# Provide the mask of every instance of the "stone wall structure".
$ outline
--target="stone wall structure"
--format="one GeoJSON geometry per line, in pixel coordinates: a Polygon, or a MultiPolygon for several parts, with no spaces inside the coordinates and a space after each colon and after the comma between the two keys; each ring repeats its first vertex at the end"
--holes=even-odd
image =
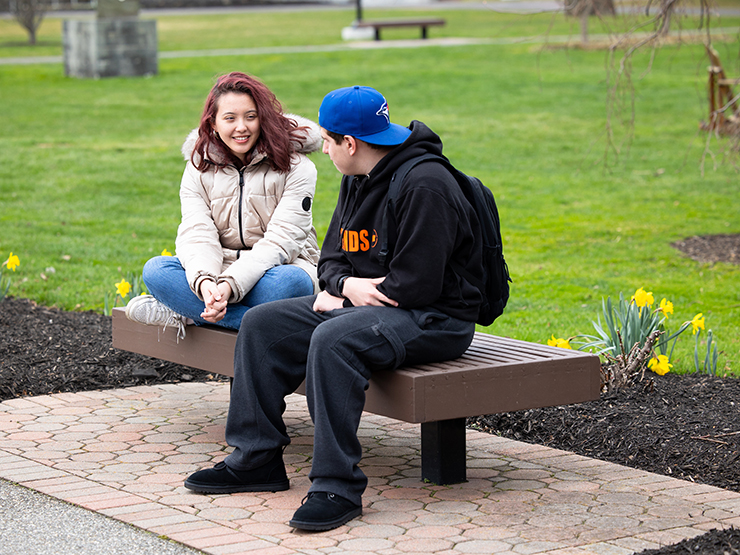
{"type": "Polygon", "coordinates": [[[84,19],[71,19],[63,21],[63,42],[65,75],[73,77],[90,78],[155,75],[158,71],[158,54],[156,24],[156,20],[142,20],[138,18],[139,6],[138,0],[98,0],[97,17],[84,19]]]}

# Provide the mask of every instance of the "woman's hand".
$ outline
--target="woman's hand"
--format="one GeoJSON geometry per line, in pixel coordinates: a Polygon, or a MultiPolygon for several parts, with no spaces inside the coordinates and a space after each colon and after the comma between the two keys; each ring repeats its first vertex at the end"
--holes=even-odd
{"type": "Polygon", "coordinates": [[[325,291],[321,291],[317,296],[313,305],[313,310],[317,312],[328,312],[343,307],[344,299],[340,297],[333,296],[325,291]]]}
{"type": "Polygon", "coordinates": [[[206,307],[200,316],[205,320],[212,323],[216,323],[223,319],[226,313],[228,300],[231,296],[232,292],[230,285],[224,281],[217,285],[214,281],[206,280],[201,283],[200,291],[206,307]]]}
{"type": "Polygon", "coordinates": [[[377,278],[368,278],[350,277],[345,280],[343,286],[342,295],[350,300],[354,306],[398,306],[398,302],[391,299],[378,290],[377,286],[384,281],[385,277],[377,278]]]}

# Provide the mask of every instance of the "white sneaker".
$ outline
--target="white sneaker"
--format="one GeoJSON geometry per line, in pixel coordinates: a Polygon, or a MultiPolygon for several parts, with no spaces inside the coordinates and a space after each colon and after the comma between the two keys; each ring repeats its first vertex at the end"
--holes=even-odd
{"type": "Polygon", "coordinates": [[[156,299],[151,295],[146,294],[135,297],[129,301],[125,309],[126,316],[132,321],[147,325],[163,326],[164,329],[169,326],[177,328],[177,340],[184,339],[185,335],[185,321],[184,317],[176,313],[156,299]]]}

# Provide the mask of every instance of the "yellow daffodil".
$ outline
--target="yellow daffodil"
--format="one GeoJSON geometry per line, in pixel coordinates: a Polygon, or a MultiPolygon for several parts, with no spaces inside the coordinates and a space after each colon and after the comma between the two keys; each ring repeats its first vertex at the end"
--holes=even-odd
{"type": "Polygon", "coordinates": [[[116,285],[117,292],[120,297],[123,298],[127,296],[131,289],[131,284],[124,279],[114,285],[116,285]]]}
{"type": "Polygon", "coordinates": [[[555,338],[554,333],[550,339],[546,340],[548,345],[562,348],[567,349],[572,349],[568,340],[560,338],[555,338]]]}
{"type": "Polygon", "coordinates": [[[161,256],[172,256],[172,253],[170,252],[165,248],[161,253],[161,256]]]}
{"type": "Polygon", "coordinates": [[[15,255],[11,252],[8,259],[4,263],[10,270],[15,271],[15,268],[20,265],[19,259],[17,255],[15,255]]]}
{"type": "Polygon", "coordinates": [[[643,288],[639,288],[635,293],[632,298],[636,305],[641,308],[647,306],[651,306],[654,302],[653,292],[646,292],[643,288]]]}
{"type": "Polygon", "coordinates": [[[693,329],[692,333],[695,334],[697,333],[699,329],[705,330],[705,320],[702,313],[698,313],[690,322],[693,329]]]}
{"type": "Polygon", "coordinates": [[[669,363],[669,358],[665,355],[658,355],[657,358],[653,357],[648,363],[648,368],[659,375],[664,375],[669,372],[673,365],[669,363]]]}
{"type": "Polygon", "coordinates": [[[664,316],[668,317],[668,314],[672,314],[674,311],[673,307],[673,303],[663,298],[660,302],[659,306],[658,311],[662,312],[664,316]]]}

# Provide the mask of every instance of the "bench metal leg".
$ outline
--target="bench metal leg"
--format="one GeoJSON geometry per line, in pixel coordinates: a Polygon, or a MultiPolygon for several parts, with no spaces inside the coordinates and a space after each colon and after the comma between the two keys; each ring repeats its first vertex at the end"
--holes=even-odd
{"type": "Polygon", "coordinates": [[[376,41],[380,41],[381,40],[380,29],[379,27],[375,27],[375,39],[376,41]]]}
{"type": "Polygon", "coordinates": [[[421,35],[422,39],[426,39],[427,37],[427,28],[426,26],[422,26],[422,30],[421,35]]]}
{"type": "Polygon", "coordinates": [[[465,418],[424,423],[421,424],[421,446],[422,480],[428,481],[440,485],[466,482],[466,469],[465,418]]]}

